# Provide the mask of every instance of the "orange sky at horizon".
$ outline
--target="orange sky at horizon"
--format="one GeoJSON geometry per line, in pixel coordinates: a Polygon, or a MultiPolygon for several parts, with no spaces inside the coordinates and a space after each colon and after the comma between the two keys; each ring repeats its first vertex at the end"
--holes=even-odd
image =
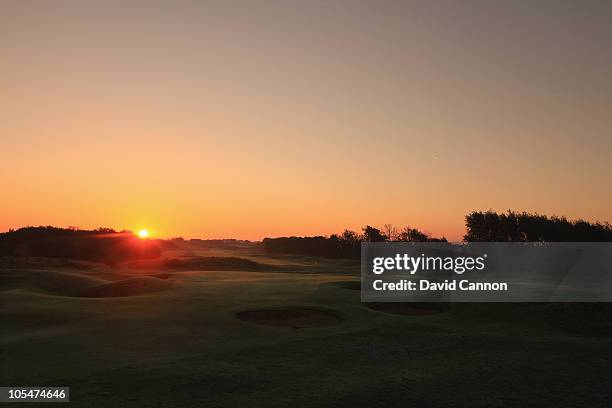
{"type": "Polygon", "coordinates": [[[31,225],[77,226],[83,228],[147,229],[155,237],[262,239],[267,236],[326,235],[367,225],[407,225],[458,241],[464,233],[464,216],[472,210],[513,210],[612,222],[612,90],[611,3],[544,1],[533,4],[483,1],[294,2],[186,2],[95,2],[62,0],[55,2],[5,1],[0,7],[0,90],[0,184],[2,188],[0,231],[31,225]]]}

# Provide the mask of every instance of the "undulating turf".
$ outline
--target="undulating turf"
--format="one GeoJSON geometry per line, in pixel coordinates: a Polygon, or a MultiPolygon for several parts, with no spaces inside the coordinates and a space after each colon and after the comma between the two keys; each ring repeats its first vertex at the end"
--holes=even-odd
{"type": "Polygon", "coordinates": [[[612,394],[610,370],[612,366],[612,308],[604,304],[455,304],[434,308],[435,313],[394,313],[393,309],[360,304],[357,263],[296,257],[272,258],[256,253],[191,254],[191,256],[231,256],[274,267],[269,270],[220,271],[137,269],[76,262],[66,263],[43,259],[0,259],[1,386],[71,386],[71,406],[96,407],[134,406],[139,407],[197,406],[216,407],[306,407],[451,406],[498,407],[552,406],[556,407],[609,406],[612,394]],[[267,319],[296,317],[310,324],[262,324],[237,318],[261,310],[267,319]],[[307,311],[318,311],[327,318],[321,326],[308,319],[307,311]],[[299,311],[266,315],[269,310],[299,311]]]}

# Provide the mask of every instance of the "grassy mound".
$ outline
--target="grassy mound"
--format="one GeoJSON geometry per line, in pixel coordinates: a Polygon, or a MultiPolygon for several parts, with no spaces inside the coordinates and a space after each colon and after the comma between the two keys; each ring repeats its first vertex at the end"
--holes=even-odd
{"type": "Polygon", "coordinates": [[[268,309],[245,311],[239,313],[235,316],[242,320],[263,325],[298,328],[305,328],[336,325],[340,322],[340,318],[332,313],[314,309],[302,308],[288,308],[286,309],[268,309]]]}
{"type": "Polygon", "coordinates": [[[83,291],[77,296],[84,297],[93,297],[97,298],[112,297],[124,297],[142,295],[161,291],[169,289],[171,286],[171,282],[159,278],[148,276],[138,277],[103,284],[83,291]]]}
{"type": "Polygon", "coordinates": [[[9,271],[3,272],[0,276],[0,290],[6,290],[17,289],[59,296],[74,296],[85,289],[106,283],[108,281],[80,273],[68,272],[49,270],[35,270],[33,271],[9,271]]]}
{"type": "Polygon", "coordinates": [[[336,282],[331,282],[328,284],[345,289],[352,290],[360,291],[361,289],[361,282],[359,281],[334,281],[336,282]]]}
{"type": "Polygon", "coordinates": [[[367,303],[366,306],[373,310],[385,313],[408,316],[420,316],[441,313],[448,309],[447,305],[443,303],[415,303],[411,302],[403,303],[396,302],[380,303],[373,302],[375,303],[367,303]]]}
{"type": "Polygon", "coordinates": [[[223,257],[211,256],[207,257],[175,258],[160,260],[144,260],[126,263],[126,266],[134,269],[159,270],[184,271],[192,270],[211,271],[263,271],[277,269],[273,266],[243,258],[235,257],[223,257]]]}

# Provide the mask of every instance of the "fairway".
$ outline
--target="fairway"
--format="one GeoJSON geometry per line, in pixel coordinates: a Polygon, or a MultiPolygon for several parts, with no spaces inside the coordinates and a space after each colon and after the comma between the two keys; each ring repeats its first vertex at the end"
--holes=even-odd
{"type": "Polygon", "coordinates": [[[611,395],[609,384],[612,338],[609,307],[598,305],[493,304],[429,305],[361,304],[357,263],[301,257],[268,257],[258,252],[238,252],[170,253],[172,257],[232,256],[270,267],[270,271],[124,269],[92,263],[64,263],[41,258],[27,260],[3,259],[1,275],[2,361],[2,384],[62,385],[71,386],[71,405],[87,407],[122,406],[253,406],[285,407],[360,406],[523,406],[527,399],[532,406],[576,406],[587,398],[595,406],[605,406],[611,395]]]}

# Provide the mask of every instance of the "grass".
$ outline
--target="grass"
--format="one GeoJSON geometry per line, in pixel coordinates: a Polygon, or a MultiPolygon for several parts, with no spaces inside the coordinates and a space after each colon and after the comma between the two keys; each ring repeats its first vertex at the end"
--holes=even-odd
{"type": "MultiPolygon", "coordinates": [[[[143,285],[121,284],[145,272],[91,264],[54,264],[42,259],[25,263],[5,259],[0,267],[1,385],[70,385],[72,406],[96,407],[121,406],[148,407],[191,406],[223,407],[244,406],[285,407],[355,407],[400,406],[437,407],[450,406],[495,407],[554,406],[558,407],[609,406],[612,334],[610,308],[605,305],[481,304],[454,304],[440,313],[418,316],[402,316],[373,310],[360,303],[360,292],[346,282],[357,281],[358,265],[304,258],[268,258],[261,254],[249,254],[249,260],[274,266],[273,271],[169,271],[164,282],[171,282],[168,288],[120,297],[79,297],[80,292],[116,283],[126,290],[143,285]],[[339,318],[339,324],[308,328],[297,328],[260,325],[235,318],[240,311],[294,309],[325,310],[339,318]]],[[[242,256],[238,254],[198,253],[193,256],[242,256]]]]}

